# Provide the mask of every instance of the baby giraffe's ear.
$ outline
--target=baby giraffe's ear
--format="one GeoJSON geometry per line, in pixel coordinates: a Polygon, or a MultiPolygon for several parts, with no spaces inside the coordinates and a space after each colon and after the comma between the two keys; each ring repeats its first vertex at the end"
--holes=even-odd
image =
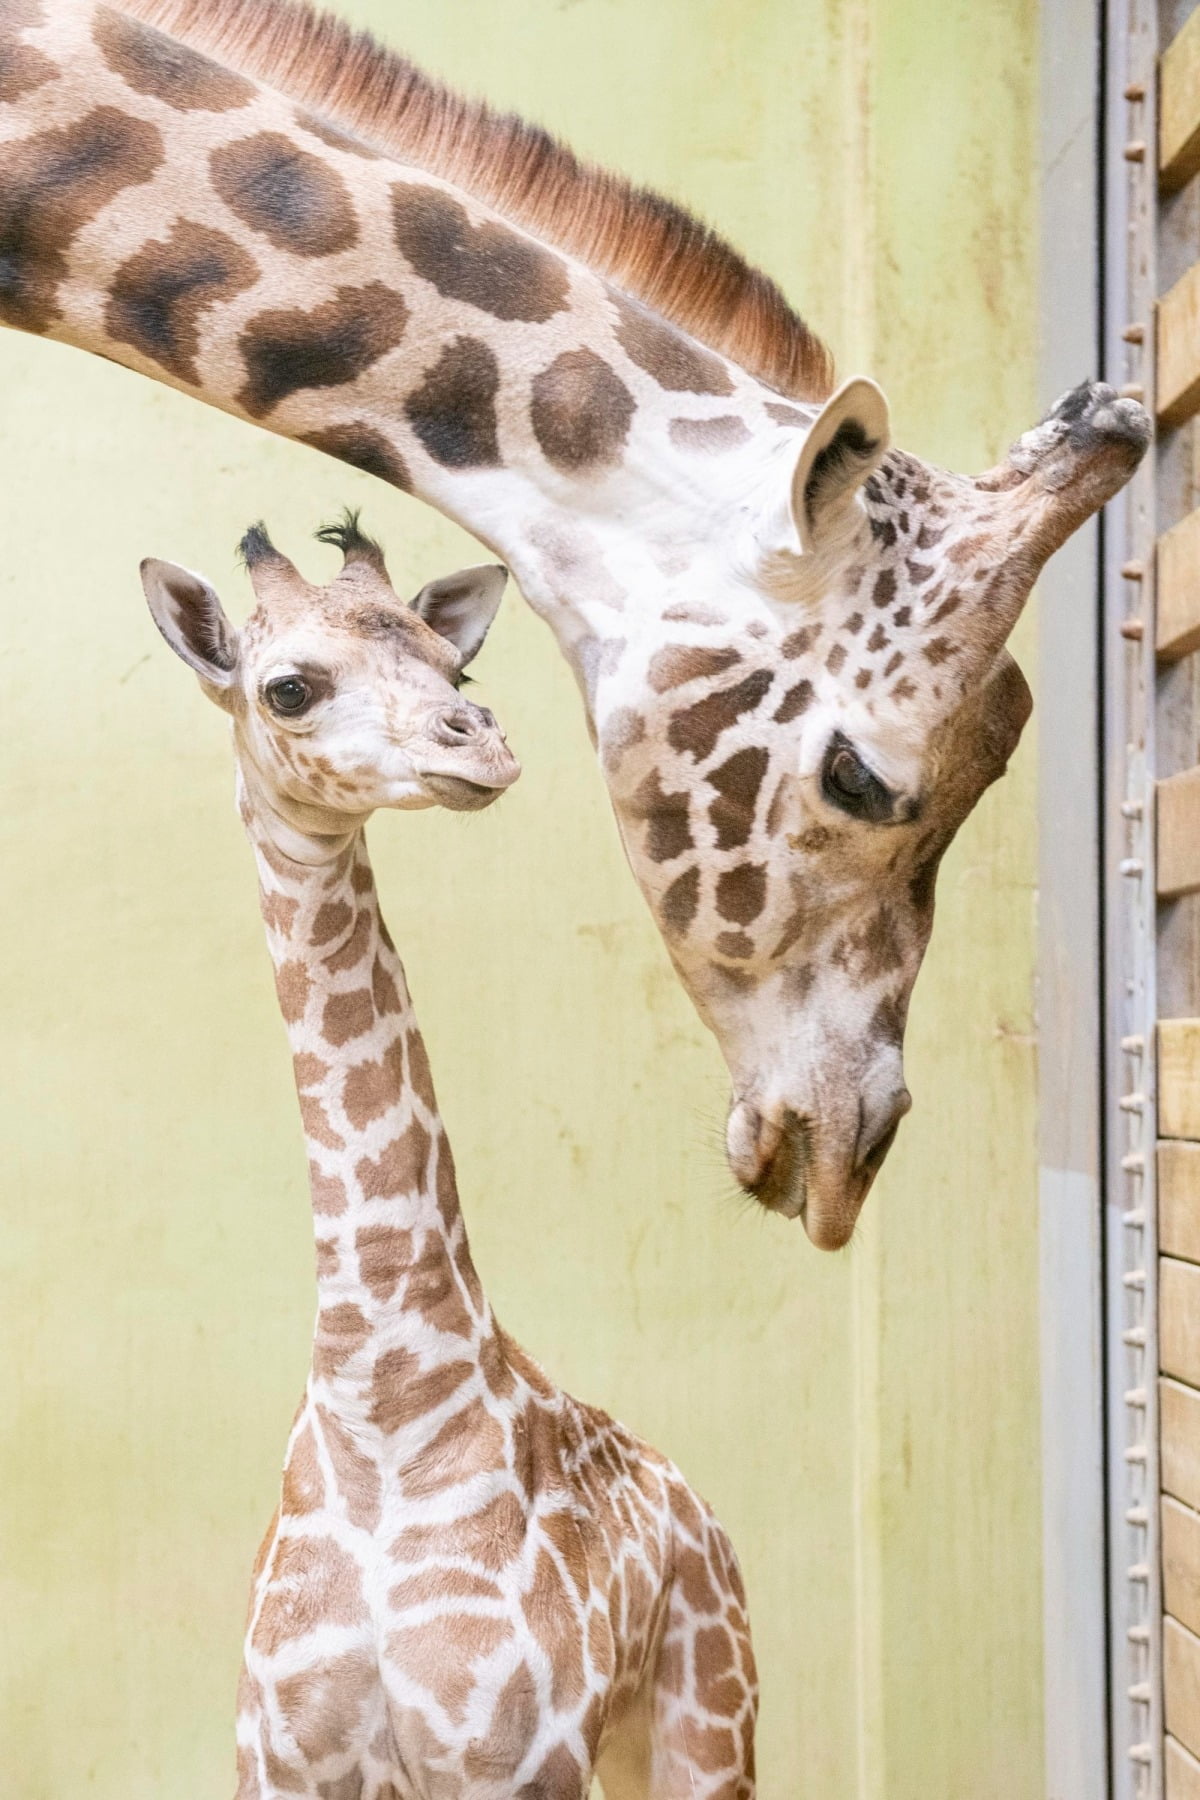
{"type": "Polygon", "coordinates": [[[889,417],[886,399],[876,383],[856,376],[842,385],[829,400],[809,431],[792,477],[792,512],[803,550],[808,553],[818,546],[862,483],[880,463],[889,446],[889,417]]]}
{"type": "Polygon", "coordinates": [[[409,603],[422,619],[459,651],[464,668],[477,655],[497,612],[507,579],[507,569],[500,565],[482,565],[462,570],[430,582],[409,603]]]}
{"type": "Polygon", "coordinates": [[[142,583],[153,619],[169,645],[199,676],[206,685],[224,691],[233,685],[238,655],[238,633],[226,617],[215,591],[204,578],[173,563],[147,558],[140,565],[142,583]]]}

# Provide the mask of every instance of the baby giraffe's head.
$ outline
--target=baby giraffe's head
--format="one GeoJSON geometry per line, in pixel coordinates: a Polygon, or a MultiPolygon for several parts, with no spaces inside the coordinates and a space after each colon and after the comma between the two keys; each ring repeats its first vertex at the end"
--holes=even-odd
{"type": "Polygon", "coordinates": [[[458,691],[463,672],[480,648],[499,605],[507,572],[496,564],[470,568],[429,583],[405,606],[394,593],[380,546],[360,531],[356,514],[316,533],[344,553],[341,572],[327,587],[312,586],[272,544],[262,525],[252,526],[239,545],[258,604],[240,631],[231,624],[209,582],[177,565],[149,558],[140,567],[151,614],[167,642],[198,675],[205,693],[232,716],[241,776],[256,805],[271,810],[277,837],[341,837],[379,807],[411,809],[438,804],[460,811],[484,808],[516,780],[520,770],[493,715],[458,691]]]}

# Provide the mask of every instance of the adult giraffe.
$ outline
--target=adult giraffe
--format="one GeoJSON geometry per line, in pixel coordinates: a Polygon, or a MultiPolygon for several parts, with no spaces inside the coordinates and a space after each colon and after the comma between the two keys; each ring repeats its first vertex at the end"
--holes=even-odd
{"type": "Polygon", "coordinates": [[[628,857],[689,993],[721,1044],[734,1084],[726,1141],[733,1172],[767,1207],[802,1217],[815,1244],[844,1244],[908,1102],[900,1055],[908,1000],[930,931],[936,868],[959,825],[1013,752],[1031,697],[1004,644],[1044,559],[1128,478],[1150,435],[1145,412],[1103,387],[1078,388],[984,477],[956,477],[889,448],[886,402],[869,381],[834,387],[827,352],[767,280],[677,208],[580,165],[536,130],[467,105],[346,26],[283,0],[0,0],[0,321],[89,348],[375,473],[435,504],[504,556],[576,671],[628,857]]]}

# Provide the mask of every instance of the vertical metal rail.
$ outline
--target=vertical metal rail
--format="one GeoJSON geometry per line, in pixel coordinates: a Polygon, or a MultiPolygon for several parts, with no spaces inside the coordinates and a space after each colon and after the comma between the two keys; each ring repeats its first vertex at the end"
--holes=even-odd
{"type": "MultiPolygon", "coordinates": [[[[1154,548],[1157,515],[1154,455],[1106,515],[1102,552],[1105,973],[1105,1208],[1111,1777],[1113,1800],[1160,1800],[1163,1793],[1157,1415],[1155,1144],[1156,909],[1154,871],[1154,548]]],[[[1105,120],[1105,373],[1112,383],[1152,405],[1157,211],[1155,96],[1158,28],[1155,0],[1108,0],[1105,120]]]]}

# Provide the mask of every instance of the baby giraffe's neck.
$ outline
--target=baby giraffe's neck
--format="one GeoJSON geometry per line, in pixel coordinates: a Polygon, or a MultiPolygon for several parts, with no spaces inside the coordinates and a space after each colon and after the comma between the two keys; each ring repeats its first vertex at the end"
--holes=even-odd
{"type": "Polygon", "coordinates": [[[363,831],[329,841],[288,833],[280,850],[279,820],[240,783],[241,810],[257,859],[261,907],[291,1049],[309,1159],[319,1298],[310,1383],[311,1399],[351,1431],[359,1445],[378,1436],[392,1459],[418,1455],[447,1421],[444,1403],[453,1394],[460,1407],[473,1370],[483,1380],[504,1355],[468,1251],[450,1148],[440,1120],[425,1050],[400,964],[381,917],[363,831]]]}

